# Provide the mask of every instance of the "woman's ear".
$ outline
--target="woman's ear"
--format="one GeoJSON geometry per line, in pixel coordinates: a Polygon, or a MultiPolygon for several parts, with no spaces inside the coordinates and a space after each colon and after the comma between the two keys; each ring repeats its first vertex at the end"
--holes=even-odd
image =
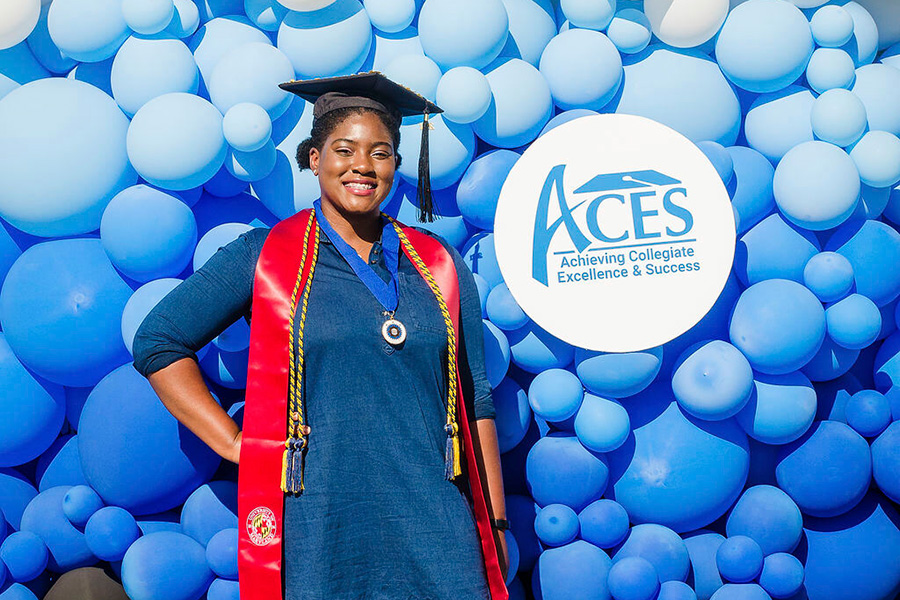
{"type": "Polygon", "coordinates": [[[318,173],[319,165],[320,153],[318,149],[312,146],[309,151],[309,163],[310,167],[314,174],[314,175],[318,173]]]}

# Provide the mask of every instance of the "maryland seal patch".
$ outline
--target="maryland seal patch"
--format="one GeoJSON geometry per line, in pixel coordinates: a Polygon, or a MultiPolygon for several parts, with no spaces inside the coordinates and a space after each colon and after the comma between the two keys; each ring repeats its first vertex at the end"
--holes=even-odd
{"type": "Polygon", "coordinates": [[[249,536],[250,541],[255,545],[260,546],[265,546],[271,543],[275,538],[277,531],[277,523],[275,515],[273,511],[266,507],[257,507],[250,512],[246,522],[246,526],[249,536]]]}

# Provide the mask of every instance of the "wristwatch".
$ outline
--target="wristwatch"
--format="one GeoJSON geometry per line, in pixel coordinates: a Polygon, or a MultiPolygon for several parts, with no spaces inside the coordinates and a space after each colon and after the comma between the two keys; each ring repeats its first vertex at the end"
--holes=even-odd
{"type": "Polygon", "coordinates": [[[497,529],[501,530],[501,531],[510,529],[510,525],[508,520],[504,519],[499,519],[491,518],[490,521],[492,526],[497,529]]]}

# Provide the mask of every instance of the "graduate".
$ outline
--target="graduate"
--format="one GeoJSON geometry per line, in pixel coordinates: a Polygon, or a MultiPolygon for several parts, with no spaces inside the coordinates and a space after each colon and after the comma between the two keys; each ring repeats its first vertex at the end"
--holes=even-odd
{"type": "Polygon", "coordinates": [[[419,220],[433,220],[428,165],[428,116],[441,112],[432,102],[376,73],[286,83],[280,86],[314,104],[311,136],[299,145],[296,158],[300,169],[312,169],[322,193],[312,206],[268,229],[255,228],[224,247],[159,303],[143,322],[134,339],[135,368],[147,377],[169,411],[221,456],[240,465],[238,506],[240,591],[242,600],[429,599],[507,600],[508,551],[503,531],[508,528],[491,391],[485,373],[480,302],[472,275],[456,250],[434,234],[399,223],[379,210],[392,188],[401,157],[398,152],[402,116],[423,115],[418,188],[419,220]],[[199,370],[195,353],[241,316],[250,320],[251,334],[243,432],[211,396],[199,370]]]}

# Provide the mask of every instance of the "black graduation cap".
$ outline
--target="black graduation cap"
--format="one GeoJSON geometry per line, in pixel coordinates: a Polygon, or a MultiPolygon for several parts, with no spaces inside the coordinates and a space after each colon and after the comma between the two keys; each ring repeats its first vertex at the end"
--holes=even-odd
{"type": "Polygon", "coordinates": [[[429,115],[443,112],[441,108],[416,92],[389,79],[377,70],[352,75],[287,82],[280,84],[280,88],[293,93],[314,104],[313,117],[317,119],[333,110],[352,107],[369,108],[400,116],[412,116],[420,114],[424,115],[418,170],[418,204],[420,221],[433,221],[433,203],[431,195],[428,150],[429,115]]]}

